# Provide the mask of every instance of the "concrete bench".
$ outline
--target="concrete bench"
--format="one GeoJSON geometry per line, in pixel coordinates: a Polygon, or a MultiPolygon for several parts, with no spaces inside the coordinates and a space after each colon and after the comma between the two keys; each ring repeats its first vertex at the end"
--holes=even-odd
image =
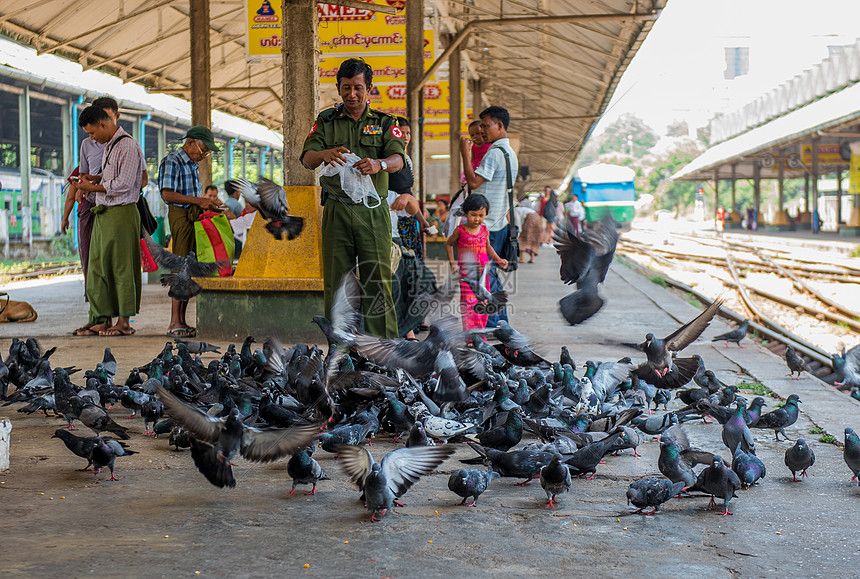
{"type": "Polygon", "coordinates": [[[265,228],[265,221],[258,215],[249,231],[233,277],[194,278],[203,289],[196,302],[196,322],[199,337],[238,341],[249,335],[255,335],[260,342],[268,334],[276,334],[286,343],[300,341],[320,343],[324,341],[323,335],[312,321],[312,316],[323,313],[323,275],[321,253],[322,236],[321,232],[322,210],[320,203],[320,189],[316,187],[285,187],[290,213],[304,218],[304,231],[294,240],[275,240],[265,228]]]}

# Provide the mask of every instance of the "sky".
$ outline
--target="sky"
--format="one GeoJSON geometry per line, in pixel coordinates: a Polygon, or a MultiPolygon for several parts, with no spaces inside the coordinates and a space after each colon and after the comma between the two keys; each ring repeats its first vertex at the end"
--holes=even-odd
{"type": "Polygon", "coordinates": [[[670,0],[623,76],[611,102],[595,131],[596,136],[621,115],[629,113],[639,116],[660,135],[664,135],[668,125],[677,120],[686,120],[693,134],[718,112],[732,112],[826,58],[828,45],[853,44],[860,35],[860,0],[819,0],[815,2],[795,0],[670,0]],[[724,80],[725,61],[724,48],[747,45],[750,49],[750,74],[731,80],[724,80]]]}

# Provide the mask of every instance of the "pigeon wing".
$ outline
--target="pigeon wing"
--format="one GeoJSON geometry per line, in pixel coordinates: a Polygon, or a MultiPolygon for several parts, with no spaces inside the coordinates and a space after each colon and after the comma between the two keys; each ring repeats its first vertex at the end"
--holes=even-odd
{"type": "Polygon", "coordinates": [[[269,218],[277,220],[284,219],[287,215],[289,211],[285,192],[283,188],[269,179],[263,178],[256,186],[256,190],[260,200],[260,204],[269,218]]]}
{"type": "Polygon", "coordinates": [[[560,274],[561,281],[567,284],[575,283],[591,266],[591,262],[595,255],[595,248],[586,241],[576,236],[567,229],[558,229],[554,236],[554,244],[561,259],[560,274]]]}
{"type": "Polygon", "coordinates": [[[357,485],[360,489],[364,491],[365,481],[375,461],[371,453],[366,447],[351,445],[338,445],[334,448],[338,455],[339,463],[350,477],[351,482],[357,485]]]}
{"type": "Polygon", "coordinates": [[[438,348],[436,344],[426,341],[414,342],[400,338],[379,338],[362,334],[358,334],[355,341],[358,349],[361,353],[377,363],[403,369],[415,376],[422,376],[430,374],[433,370],[438,348]]]}
{"type": "Polygon", "coordinates": [[[166,269],[173,270],[177,270],[182,268],[186,261],[185,258],[176,255],[166,250],[160,245],[149,235],[145,234],[146,243],[153,257],[157,263],[166,269]]]}
{"type": "Polygon", "coordinates": [[[428,474],[454,453],[454,447],[449,445],[414,447],[406,447],[392,451],[383,458],[381,465],[388,487],[396,497],[400,497],[423,476],[428,474]]]}
{"type": "Polygon", "coordinates": [[[335,293],[330,313],[330,319],[332,326],[332,334],[339,335],[355,332],[360,318],[359,312],[361,295],[359,285],[355,274],[351,271],[345,275],[335,293]]]}
{"type": "Polygon", "coordinates": [[[274,461],[291,454],[295,454],[298,450],[305,447],[319,432],[319,424],[311,424],[307,425],[298,425],[285,429],[272,429],[262,430],[246,426],[244,430],[240,452],[244,458],[251,461],[265,463],[274,461]]]}
{"type": "Polygon", "coordinates": [[[717,299],[704,311],[698,316],[669,335],[664,340],[665,346],[668,351],[680,351],[697,339],[707,327],[720,308],[722,301],[717,299]]]}
{"type": "Polygon", "coordinates": [[[229,194],[237,190],[249,205],[261,212],[261,214],[268,219],[265,209],[262,207],[261,198],[257,190],[257,186],[246,179],[241,178],[225,181],[225,189],[229,194]]]}
{"type": "Polygon", "coordinates": [[[196,260],[189,260],[187,264],[187,269],[190,276],[195,277],[208,277],[215,273],[230,262],[227,260],[215,262],[200,262],[196,260]]]}
{"type": "Polygon", "coordinates": [[[166,413],[184,428],[193,433],[198,440],[211,444],[218,441],[225,419],[215,418],[181,401],[162,386],[157,386],[158,397],[164,405],[166,413]]]}

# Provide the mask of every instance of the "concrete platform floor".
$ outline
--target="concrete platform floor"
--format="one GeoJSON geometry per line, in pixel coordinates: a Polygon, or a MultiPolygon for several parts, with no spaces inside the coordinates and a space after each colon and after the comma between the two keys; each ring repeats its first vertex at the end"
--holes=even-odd
{"type": "MultiPolygon", "coordinates": [[[[241,462],[236,469],[237,489],[223,490],[210,486],[194,467],[188,452],[170,452],[166,439],[145,438],[141,419],[121,420],[126,409],[114,408],[112,416],[132,429],[131,447],[140,454],[118,460],[118,481],[74,470],[86,464],[50,436],[62,420],[18,414],[13,407],[0,408],[0,416],[12,419],[12,470],[0,474],[0,564],[5,576],[115,576],[342,577],[527,577],[550,574],[563,576],[722,577],[734,576],[856,576],[860,558],[856,538],[860,493],[836,445],[819,443],[810,429],[817,426],[841,440],[844,427],[860,428],[860,405],[806,374],[798,381],[788,380],[783,360],[748,341],[744,350],[705,341],[728,328],[718,320],[685,353],[699,353],[725,383],[758,378],[782,397],[797,391],[803,400],[801,418],[787,431],[792,438],[805,437],[817,455],[806,480],[793,484],[782,460],[787,442],[775,442],[770,431],[754,430],[759,455],[768,467],[767,479],[732,502],[733,517],[722,517],[706,509],[707,498],[672,499],[656,517],[629,516],[624,494],[631,481],[657,473],[658,443],[642,443],[640,460],[626,452],[600,466],[595,481],[575,480],[570,493],[560,497],[560,508],[547,510],[539,483],[517,488],[514,479],[497,479],[475,508],[454,506],[460,499],[447,490],[447,478],[473,451],[461,444],[454,457],[404,495],[406,505],[373,525],[336,461],[321,450],[316,456],[332,480],[319,483],[316,497],[289,496],[285,461],[266,466],[241,462]]],[[[559,282],[556,252],[546,247],[534,264],[524,264],[511,282],[512,324],[537,341],[539,351],[556,360],[560,345],[568,345],[576,363],[642,355],[617,343],[640,341],[648,330],[664,336],[699,312],[685,301],[616,262],[602,290],[608,302],[599,314],[580,327],[565,326],[556,310],[558,299],[571,290],[559,282]]],[[[37,323],[0,326],[0,352],[5,352],[11,337],[39,336],[43,347],[58,346],[53,363],[92,368],[108,345],[118,358],[122,380],[130,368],[151,359],[163,346],[169,312],[165,290],[147,285],[135,336],[119,338],[72,338],[68,333],[86,318],[78,281],[62,280],[32,288],[10,288],[13,299],[28,299],[41,314],[37,323]]],[[[730,456],[720,439],[720,425],[687,424],[694,445],[730,456]]],[[[384,436],[371,450],[378,459],[394,447],[384,436]]]]}

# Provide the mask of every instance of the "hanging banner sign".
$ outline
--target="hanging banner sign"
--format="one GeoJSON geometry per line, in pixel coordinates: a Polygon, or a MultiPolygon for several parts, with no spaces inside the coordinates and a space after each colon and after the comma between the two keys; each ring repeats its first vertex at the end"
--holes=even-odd
{"type": "Polygon", "coordinates": [[[850,159],[849,178],[849,189],[848,193],[853,194],[860,194],[860,142],[852,142],[850,145],[851,155],[850,159]]]}
{"type": "MultiPolygon", "coordinates": [[[[838,144],[818,144],[818,165],[845,164],[840,154],[840,145],[838,144]]],[[[804,164],[811,168],[812,160],[812,144],[804,144],[801,148],[801,155],[804,164]]]]}

